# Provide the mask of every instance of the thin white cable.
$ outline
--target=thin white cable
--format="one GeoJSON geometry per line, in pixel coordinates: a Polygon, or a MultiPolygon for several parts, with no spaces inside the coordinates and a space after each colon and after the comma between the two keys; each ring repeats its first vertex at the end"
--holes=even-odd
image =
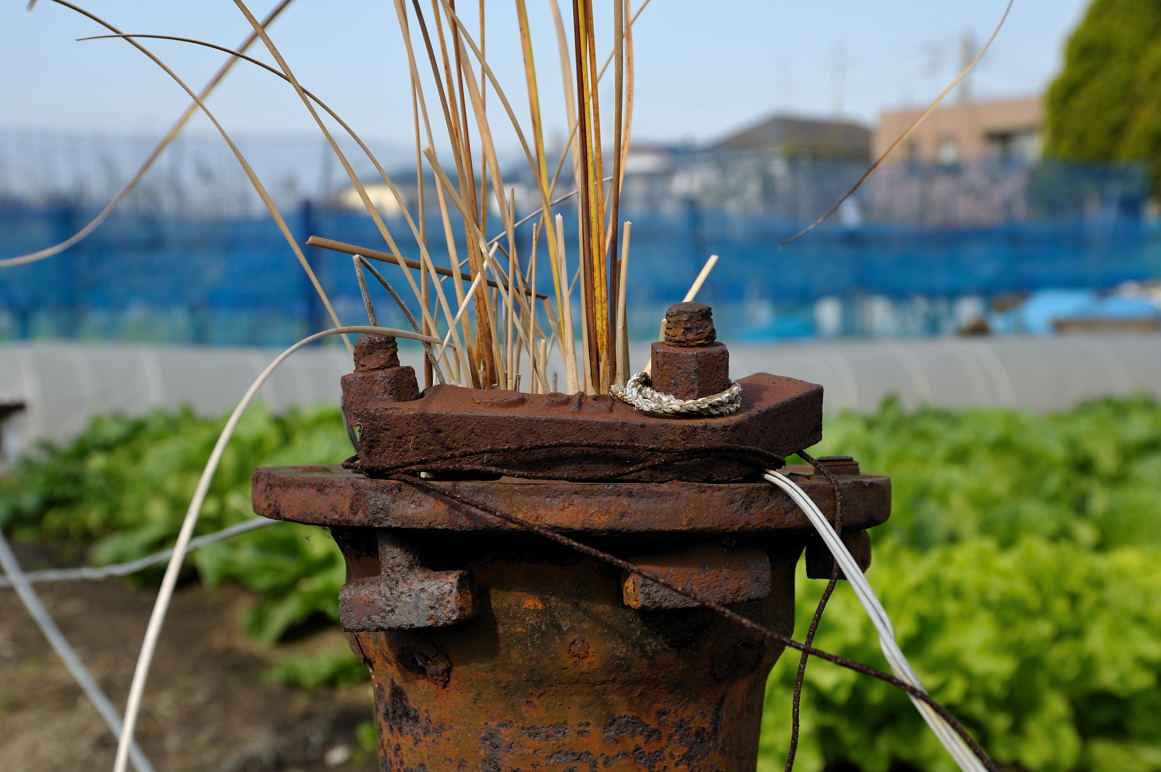
{"type": "MultiPolygon", "coordinates": [[[[116,709],[84,665],[37,596],[2,533],[0,531],[0,566],[10,579],[21,601],[62,662],[103,719],[114,736],[121,736],[122,720],[116,709]]],[[[139,746],[133,741],[128,751],[134,767],[140,772],[154,772],[154,768],[139,746]]]]}
{"type": "MultiPolygon", "coordinates": [[[[129,575],[166,561],[173,555],[173,549],[166,549],[132,561],[101,566],[85,566],[68,569],[48,569],[23,573],[29,584],[49,582],[84,580],[101,580],[129,575]]],[[[188,546],[188,551],[231,538],[237,535],[278,523],[277,521],[260,518],[254,518],[213,533],[192,539],[188,546]]],[[[0,577],[0,587],[14,586],[14,582],[8,578],[0,577]]]]}
{"type": "Polygon", "coordinates": [[[263,370],[247,390],[229,417],[213,449],[200,478],[173,549],[173,553],[159,589],[136,664],[125,711],[124,727],[120,735],[113,772],[126,772],[134,732],[150,667],[164,621],[191,538],[212,480],[227,445],[242,415],[259,390],[275,369],[300,348],[325,337],[338,334],[364,334],[389,336],[439,344],[439,339],[410,331],[368,326],[346,326],[325,330],[306,337],[284,350],[263,370]]]}
{"type": "MultiPolygon", "coordinates": [[[[807,517],[833,556],[879,634],[880,646],[895,675],[915,688],[926,691],[896,642],[890,620],[866,578],[832,526],[817,506],[796,483],[778,471],[766,470],[764,478],[786,492],[807,517]]],[[[909,694],[912,703],[952,758],[964,772],[986,772],[985,768],[950,725],[926,703],[909,694]]]]}

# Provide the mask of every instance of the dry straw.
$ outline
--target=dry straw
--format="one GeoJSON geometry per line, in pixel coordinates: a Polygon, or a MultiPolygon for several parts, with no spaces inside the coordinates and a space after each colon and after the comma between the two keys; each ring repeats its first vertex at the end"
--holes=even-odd
{"type": "Polygon", "coordinates": [[[237,62],[265,70],[289,84],[332,151],[383,243],[379,248],[348,244],[314,233],[306,243],[361,257],[354,264],[370,317],[375,311],[365,277],[370,259],[389,264],[401,277],[372,273],[419,334],[450,341],[442,362],[428,355],[427,377],[482,388],[522,388],[540,393],[556,387],[549,374],[562,369],[568,389],[604,392],[628,375],[624,287],[629,243],[618,217],[632,117],[632,26],[650,0],[631,8],[629,0],[615,0],[607,19],[598,18],[591,0],[574,0],[565,7],[550,3],[566,111],[567,140],[558,153],[547,148],[539,73],[553,62],[537,62],[533,30],[524,0],[514,2],[523,71],[515,84],[502,84],[487,59],[486,40],[489,18],[482,3],[470,10],[450,0],[393,0],[401,49],[406,54],[415,149],[415,202],[410,200],[355,130],[298,79],[267,28],[291,2],[284,0],[260,21],[242,0],[234,3],[253,31],[236,50],[205,41],[169,35],[129,34],[67,0],[51,0],[98,23],[112,34],[87,38],[122,38],[162,69],[191,98],[191,104],[134,175],[103,211],[71,238],[36,252],[0,261],[0,267],[32,262],[58,254],[96,229],[123,200],[195,113],[201,111],[224,139],[324,304],[334,326],[341,322],[296,237],[233,138],[205,102],[237,62]],[[203,88],[195,92],[142,41],[153,39],[175,41],[228,53],[229,59],[203,88]],[[395,202],[401,218],[389,220],[380,211],[329,126],[338,125],[370,162],[395,202]],[[502,133],[515,137],[540,204],[531,214],[517,211],[513,165],[502,164],[496,137],[502,133]],[[612,64],[612,126],[602,116],[602,87],[612,64]],[[260,41],[275,64],[262,63],[245,52],[260,41]],[[578,236],[573,250],[565,236],[565,213],[578,236]],[[552,285],[549,298],[537,292],[536,278],[552,285]],[[560,190],[564,168],[571,167],[570,190],[560,190]],[[517,238],[517,229],[531,230],[532,238],[517,238]],[[448,254],[451,265],[438,264],[439,254],[448,254]]]}

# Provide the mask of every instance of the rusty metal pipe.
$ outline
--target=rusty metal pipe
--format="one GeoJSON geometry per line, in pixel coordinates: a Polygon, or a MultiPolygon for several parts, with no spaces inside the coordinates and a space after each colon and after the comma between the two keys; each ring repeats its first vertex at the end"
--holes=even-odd
{"type": "MultiPolygon", "coordinates": [[[[640,459],[610,446],[681,447],[716,442],[751,446],[778,457],[817,443],[821,421],[821,387],[768,374],[742,379],[743,410],[726,418],[665,419],[640,415],[622,404],[582,395],[535,395],[440,386],[417,392],[411,368],[398,367],[389,344],[371,341],[356,348],[356,371],[343,379],[345,413],[361,429],[358,471],[331,467],[264,469],[255,473],[254,505],[260,515],[329,527],[347,562],[348,578],[340,599],[341,622],[355,651],[372,672],[378,726],[380,770],[654,770],[741,770],[754,768],[766,676],[782,648],[664,588],[398,480],[380,476],[410,459],[470,452],[488,438],[487,466],[542,479],[444,479],[435,485],[519,519],[576,537],[788,636],[793,628],[794,566],[805,547],[813,575],[830,570],[805,519],[783,493],[756,479],[747,465],[731,459],[678,460],[608,481],[640,459]],[[578,437],[576,446],[532,453],[519,447],[578,437]],[[564,483],[553,474],[593,481],[564,483]]],[[[884,521],[890,510],[888,478],[861,474],[852,460],[833,460],[844,504],[844,535],[870,557],[866,529],[884,521]]],[[[676,361],[719,356],[703,307],[684,309],[686,324],[674,324],[676,361]]],[[[824,512],[834,512],[833,490],[822,478],[791,469],[824,512]]],[[[717,385],[714,364],[704,386],[717,385]]]]}

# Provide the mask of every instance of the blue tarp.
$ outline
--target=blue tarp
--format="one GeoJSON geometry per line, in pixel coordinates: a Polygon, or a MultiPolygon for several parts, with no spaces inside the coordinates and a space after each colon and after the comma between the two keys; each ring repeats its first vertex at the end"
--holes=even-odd
{"type": "MultiPolygon", "coordinates": [[[[634,305],[663,306],[680,298],[710,252],[722,257],[702,297],[723,311],[736,304],[769,302],[806,304],[827,296],[948,297],[1030,292],[1044,288],[1102,290],[1126,281],[1158,276],[1161,227],[1136,218],[1110,217],[1049,223],[1029,222],[982,228],[929,228],[876,224],[847,227],[828,225],[781,250],[778,245],[801,225],[759,216],[701,212],[625,213],[633,222],[630,278],[634,305]]],[[[112,315],[150,311],[203,317],[187,335],[213,338],[211,317],[250,318],[277,330],[278,343],[306,328],[325,326],[321,308],[287,244],[269,219],[205,220],[120,213],[81,244],[50,260],[0,271],[0,309],[17,318],[44,312],[112,315]]],[[[0,243],[6,256],[50,245],[77,230],[90,213],[65,206],[0,210],[0,243]]],[[[300,244],[312,233],[384,250],[383,241],[364,214],[304,209],[289,222],[300,244]]],[[[361,302],[348,255],[307,249],[310,261],[337,305],[358,319],[361,302]]],[[[405,251],[409,249],[403,222],[390,222],[405,251]]],[[[762,332],[760,327],[729,331],[740,337],[762,332]]],[[[389,279],[398,278],[398,268],[385,267],[389,279]]],[[[541,273],[542,290],[550,288],[549,278],[541,273]]],[[[447,254],[435,253],[436,261],[448,264],[447,254]]]]}

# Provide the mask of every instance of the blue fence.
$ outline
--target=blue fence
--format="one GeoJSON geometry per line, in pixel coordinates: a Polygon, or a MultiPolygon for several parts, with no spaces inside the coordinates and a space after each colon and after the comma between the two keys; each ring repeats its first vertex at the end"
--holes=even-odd
{"type": "MultiPolygon", "coordinates": [[[[734,339],[815,334],[810,308],[822,298],[951,299],[971,296],[984,299],[1047,288],[1107,289],[1124,281],[1161,277],[1161,227],[1142,218],[1111,212],[1051,222],[1031,221],[988,226],[942,228],[882,224],[828,225],[782,250],[778,245],[801,224],[752,214],[711,211],[691,202],[666,213],[627,212],[633,223],[630,281],[634,329],[644,338],[655,333],[658,310],[681,297],[708,254],[717,252],[722,258],[702,297],[714,305],[722,335],[734,339]]],[[[0,338],[52,336],[242,344],[282,344],[327,324],[321,307],[292,253],[269,218],[207,219],[119,213],[83,243],[50,260],[0,271],[0,338]]],[[[0,246],[5,257],[58,242],[77,230],[92,213],[71,205],[36,207],[0,206],[0,246]]],[[[382,241],[364,214],[302,206],[289,221],[300,243],[311,233],[381,249],[382,241]]],[[[307,255],[346,322],[365,319],[349,256],[310,248],[307,255]]],[[[402,323],[383,295],[378,307],[388,323],[402,323]]],[[[867,333],[856,321],[843,327],[841,333],[867,333]]],[[[393,224],[396,234],[407,233],[400,221],[393,224]]],[[[398,276],[396,268],[387,267],[388,279],[398,276]]]]}

